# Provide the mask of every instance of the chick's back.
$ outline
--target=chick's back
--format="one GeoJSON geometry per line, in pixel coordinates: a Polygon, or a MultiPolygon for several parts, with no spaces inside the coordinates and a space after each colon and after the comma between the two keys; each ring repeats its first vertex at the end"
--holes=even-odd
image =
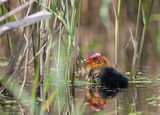
{"type": "Polygon", "coordinates": [[[97,84],[108,86],[106,87],[113,88],[127,88],[128,86],[128,79],[123,75],[119,72],[112,68],[103,67],[101,68],[95,68],[90,71],[89,75],[88,75],[92,82],[99,83],[97,84]]]}

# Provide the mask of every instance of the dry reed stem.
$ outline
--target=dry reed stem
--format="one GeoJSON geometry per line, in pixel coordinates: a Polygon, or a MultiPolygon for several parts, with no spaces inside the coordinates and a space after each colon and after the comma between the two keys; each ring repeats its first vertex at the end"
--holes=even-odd
{"type": "Polygon", "coordinates": [[[137,41],[133,36],[133,34],[131,28],[129,28],[132,42],[134,51],[133,57],[131,70],[130,79],[133,79],[135,72],[134,72],[136,64],[137,54],[137,48],[138,42],[137,41]]]}
{"type": "Polygon", "coordinates": [[[78,28],[74,29],[76,30],[75,35],[75,43],[73,53],[74,53],[73,58],[72,68],[71,79],[70,77],[72,85],[74,84],[75,78],[76,64],[77,57],[78,53],[78,46],[79,38],[80,34],[79,36],[80,32],[80,29],[78,28]]]}
{"type": "MultiPolygon", "coordinates": [[[[26,56],[25,66],[24,79],[19,93],[18,100],[21,96],[22,92],[25,85],[28,72],[28,62],[29,56],[30,42],[29,41],[32,35],[33,29],[32,27],[31,31],[29,36],[29,28],[27,28],[27,32],[25,33],[27,33],[27,37],[25,37],[26,43],[26,51],[25,58],[26,56]]],[[[27,10],[26,18],[28,16],[30,11],[31,11],[32,5],[32,3],[29,7],[28,12],[27,10]]]]}
{"type": "Polygon", "coordinates": [[[34,13],[34,14],[27,17],[23,19],[16,21],[7,23],[0,27],[0,36],[1,36],[7,32],[8,31],[12,29],[15,29],[21,27],[25,27],[35,23],[43,20],[48,19],[51,17],[51,13],[45,10],[43,10],[37,13],[34,13]]]}
{"type": "Polygon", "coordinates": [[[37,0],[31,0],[27,2],[22,5],[21,5],[18,7],[12,10],[8,13],[7,14],[0,17],[0,22],[1,22],[7,18],[8,18],[18,12],[30,5],[37,0]]]}
{"type": "MultiPolygon", "coordinates": [[[[12,75],[13,72],[18,59],[20,51],[22,47],[24,40],[24,36],[25,38],[24,34],[25,28],[23,28],[20,36],[20,40],[19,40],[13,55],[12,56],[12,57],[6,69],[6,73],[8,74],[12,74],[11,77],[13,74],[12,75]]],[[[26,50],[24,50],[23,56],[21,57],[23,57],[20,63],[18,68],[15,70],[17,71],[13,73],[15,74],[18,70],[17,69],[19,69],[23,64],[24,58],[25,58],[25,54],[24,54],[26,50]]],[[[26,16],[27,17],[28,16],[32,6],[31,4],[27,13],[26,16]]],[[[32,29],[33,31],[33,28],[32,29]]]]}
{"type": "Polygon", "coordinates": [[[9,62],[9,63],[6,68],[7,69],[5,69],[7,74],[12,74],[15,68],[19,55],[21,49],[24,41],[24,39],[23,35],[25,30],[23,29],[20,36],[20,40],[18,42],[14,52],[10,61],[9,62]]]}
{"type": "Polygon", "coordinates": [[[113,4],[112,2],[113,6],[113,7],[115,18],[115,50],[114,55],[115,53],[114,60],[114,65],[117,65],[117,55],[118,57],[117,52],[117,39],[116,39],[118,35],[118,31],[117,27],[118,29],[117,25],[118,27],[117,16],[115,5],[113,0],[113,4]]]}
{"type": "MultiPolygon", "coordinates": [[[[26,51],[25,58],[26,56],[25,65],[25,69],[23,82],[19,93],[18,100],[21,96],[22,92],[25,85],[28,71],[28,65],[29,51],[29,37],[25,37],[26,43],[26,51]]],[[[29,30],[28,31],[29,28],[27,30],[27,34],[28,34],[30,33],[28,32],[29,30]]],[[[27,36],[28,36],[29,35],[27,35],[27,36]]]]}
{"type": "MultiPolygon", "coordinates": [[[[21,73],[20,68],[21,68],[21,66],[23,65],[25,57],[26,58],[26,52],[27,52],[27,48],[29,48],[29,47],[27,47],[27,45],[25,47],[23,52],[23,55],[19,65],[16,70],[12,73],[12,75],[9,77],[9,79],[6,81],[6,83],[2,86],[2,90],[0,92],[3,92],[3,89],[5,89],[6,85],[13,79],[14,79],[14,77],[17,74],[18,71],[20,71],[19,73],[21,73]]],[[[32,28],[31,33],[28,39],[30,39],[31,38],[31,35],[34,28],[34,27],[32,28]]],[[[11,61],[10,62],[13,62],[15,58],[11,59],[11,61]],[[13,60],[13,61],[12,60],[13,60]]],[[[27,39],[25,36],[23,38],[27,39]]],[[[28,63],[27,63],[27,66],[28,66],[28,63]]],[[[24,77],[24,80],[25,80],[25,77],[24,77]]],[[[30,49],[28,49],[29,51],[30,49]]],[[[18,57],[18,55],[16,57],[18,57]]],[[[10,66],[10,64],[8,66],[10,66]]],[[[24,70],[24,68],[23,69],[24,70]]],[[[17,62],[17,61],[16,62],[17,62]]],[[[24,82],[24,81],[23,81],[24,82]]],[[[23,85],[22,85],[23,86],[23,85]]],[[[22,88],[23,89],[23,88],[22,88]]],[[[20,92],[21,92],[21,91],[20,92]]],[[[19,98],[19,97],[18,98],[19,98]]]]}

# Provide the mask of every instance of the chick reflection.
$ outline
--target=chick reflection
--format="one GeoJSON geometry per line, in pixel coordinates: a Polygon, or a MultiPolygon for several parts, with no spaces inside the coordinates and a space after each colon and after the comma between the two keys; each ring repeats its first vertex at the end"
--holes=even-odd
{"type": "Polygon", "coordinates": [[[90,108],[96,111],[100,111],[103,110],[104,107],[108,105],[110,101],[119,91],[116,89],[117,90],[112,90],[105,87],[101,87],[96,85],[90,85],[92,86],[88,86],[87,93],[87,103],[89,103],[90,108]]]}

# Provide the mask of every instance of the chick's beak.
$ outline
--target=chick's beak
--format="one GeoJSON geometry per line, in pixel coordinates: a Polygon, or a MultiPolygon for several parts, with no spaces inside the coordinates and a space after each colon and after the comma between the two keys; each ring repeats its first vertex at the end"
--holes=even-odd
{"type": "Polygon", "coordinates": [[[87,63],[87,59],[84,59],[84,62],[87,63]]]}
{"type": "Polygon", "coordinates": [[[90,62],[88,58],[84,59],[84,62],[88,64],[90,62]]]}

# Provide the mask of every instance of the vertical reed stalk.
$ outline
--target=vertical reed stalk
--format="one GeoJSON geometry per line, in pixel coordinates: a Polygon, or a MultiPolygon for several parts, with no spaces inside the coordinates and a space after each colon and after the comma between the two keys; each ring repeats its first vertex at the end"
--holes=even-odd
{"type": "Polygon", "coordinates": [[[36,98],[37,88],[39,80],[39,76],[40,68],[39,69],[40,65],[40,55],[38,55],[36,68],[35,75],[34,84],[32,90],[32,105],[34,109],[35,107],[35,102],[36,98]]]}
{"type": "Polygon", "coordinates": [[[67,61],[66,70],[67,68],[66,73],[66,80],[69,80],[70,75],[70,71],[71,63],[72,54],[73,40],[75,36],[74,34],[75,30],[75,0],[74,0],[71,2],[72,8],[71,19],[70,26],[71,24],[70,29],[70,33],[68,33],[68,44],[67,57],[67,61]]]}
{"type": "Polygon", "coordinates": [[[28,73],[28,67],[29,53],[29,45],[30,47],[29,42],[29,28],[26,28],[26,32],[27,36],[25,38],[26,44],[25,49],[26,47],[26,51],[25,58],[26,56],[25,63],[25,67],[24,74],[24,78],[20,91],[18,98],[19,100],[22,94],[22,92],[26,82],[28,73]]]}
{"type": "MultiPolygon", "coordinates": [[[[57,60],[57,68],[56,66],[57,70],[57,73],[56,71],[57,75],[55,76],[59,77],[60,70],[59,72],[59,70],[63,68],[60,68],[60,63],[61,59],[60,54],[61,56],[61,42],[63,31],[63,26],[61,22],[60,23],[59,29],[60,27],[59,31],[58,44],[58,51],[57,55],[58,53],[57,60]]],[[[60,5],[59,3],[60,7],[60,14],[63,15],[63,13],[62,6],[63,2],[64,1],[60,0],[60,5]]]]}
{"type": "MultiPolygon", "coordinates": [[[[33,57],[37,56],[36,55],[35,43],[34,40],[35,42],[35,37],[33,33],[32,34],[32,45],[33,53],[33,57]]],[[[35,73],[36,67],[37,62],[35,58],[34,63],[34,71],[35,73]]]]}
{"type": "MultiPolygon", "coordinates": [[[[48,40],[47,53],[46,60],[47,60],[45,64],[45,74],[44,79],[45,83],[44,81],[44,88],[43,86],[44,90],[43,88],[44,93],[43,91],[44,94],[43,99],[45,100],[46,99],[46,95],[48,90],[50,86],[51,78],[49,75],[50,69],[50,62],[51,48],[53,44],[52,45],[53,37],[55,37],[54,34],[54,30],[55,32],[54,28],[55,14],[54,14],[56,11],[57,0],[53,0],[52,7],[51,8],[52,14],[51,19],[51,23],[48,30],[49,35],[48,38],[48,40]]],[[[48,25],[46,25],[46,30],[48,27],[48,25]]]]}
{"type": "Polygon", "coordinates": [[[71,80],[71,84],[73,85],[75,80],[75,76],[76,66],[77,55],[78,51],[77,52],[78,46],[79,37],[80,29],[80,18],[81,14],[82,0],[79,1],[78,12],[78,17],[77,21],[78,25],[78,28],[73,29],[77,32],[75,32],[74,47],[73,56],[73,60],[72,71],[70,79],[71,80]]]}
{"type": "Polygon", "coordinates": [[[122,0],[119,0],[118,5],[118,13],[116,17],[115,28],[115,65],[119,64],[118,63],[119,51],[119,34],[120,22],[121,10],[122,4],[122,0]]]}
{"type": "Polygon", "coordinates": [[[138,11],[137,17],[136,28],[136,40],[139,41],[139,28],[140,20],[141,10],[142,0],[139,0],[138,11]]]}
{"type": "MultiPolygon", "coordinates": [[[[35,43],[36,37],[34,33],[32,33],[32,43],[33,57],[37,56],[36,55],[36,47],[35,43]]],[[[35,59],[34,59],[34,74],[36,71],[37,60],[35,59]]],[[[31,12],[32,13],[34,13],[34,9],[35,10],[33,6],[31,12]]],[[[35,30],[34,29],[34,31],[35,31],[35,30]]]]}
{"type": "Polygon", "coordinates": [[[72,37],[70,36],[68,36],[68,46],[67,55],[67,59],[66,72],[66,81],[69,80],[70,72],[71,63],[72,51],[72,37]]]}
{"type": "Polygon", "coordinates": [[[148,14],[147,18],[146,20],[144,14],[143,16],[144,24],[141,40],[141,41],[138,45],[139,39],[139,27],[141,10],[142,2],[143,1],[139,0],[138,13],[137,17],[136,30],[136,45],[135,43],[136,47],[134,49],[134,54],[132,64],[131,70],[130,79],[134,79],[133,78],[135,75],[137,71],[138,67],[140,63],[140,61],[143,45],[145,36],[149,22],[152,9],[154,1],[155,0],[152,0],[150,8],[148,14]]]}
{"type": "Polygon", "coordinates": [[[134,44],[133,42],[133,45],[135,45],[134,49],[134,53],[133,57],[131,70],[130,79],[134,79],[133,78],[136,72],[136,61],[138,57],[137,58],[138,52],[138,44],[137,44],[139,40],[139,28],[140,20],[141,10],[142,0],[139,0],[138,11],[137,17],[136,30],[136,43],[134,44]]]}
{"type": "MultiPolygon", "coordinates": [[[[142,53],[143,43],[144,43],[144,39],[147,29],[149,23],[150,17],[152,11],[152,8],[154,3],[154,0],[152,0],[149,10],[148,16],[146,20],[146,22],[144,21],[144,23],[145,25],[144,26],[142,34],[141,43],[140,43],[139,53],[138,53],[138,59],[137,59],[137,63],[136,63],[136,72],[140,62],[141,54],[142,53]]],[[[145,18],[145,16],[142,17],[145,18]]],[[[145,19],[144,20],[145,20],[145,19]]]]}
{"type": "Polygon", "coordinates": [[[81,14],[82,4],[82,0],[79,0],[78,13],[78,26],[80,29],[80,20],[81,14]]]}
{"type": "MultiPolygon", "coordinates": [[[[53,81],[53,75],[51,75],[50,71],[51,63],[50,65],[51,61],[51,49],[53,45],[53,40],[55,36],[55,29],[54,25],[56,25],[55,16],[55,14],[57,6],[57,0],[53,0],[51,8],[52,14],[51,18],[50,22],[51,20],[50,26],[48,21],[45,26],[45,27],[48,31],[49,35],[48,34],[47,49],[46,53],[47,51],[45,66],[45,71],[43,83],[43,99],[45,103],[43,103],[43,105],[41,109],[41,113],[43,114],[46,109],[43,108],[45,108],[49,109],[48,107],[49,105],[47,104],[51,102],[48,102],[49,99],[50,101],[50,98],[54,98],[54,95],[56,95],[57,92],[56,91],[52,91],[55,92],[51,94],[55,94],[53,95],[51,95],[48,99],[48,101],[47,99],[48,95],[48,91],[51,86],[51,82],[53,81]]],[[[45,2],[44,4],[46,4],[45,2]]]]}
{"type": "Polygon", "coordinates": [[[52,6],[51,10],[52,10],[51,22],[50,26],[51,30],[53,30],[54,20],[55,16],[54,12],[56,11],[57,0],[53,0],[52,6]]]}
{"type": "MultiPolygon", "coordinates": [[[[39,90],[38,84],[40,79],[40,60],[41,56],[40,58],[41,55],[39,54],[36,59],[37,59],[36,68],[34,77],[35,77],[33,86],[32,91],[32,105],[35,111],[33,112],[36,112],[36,110],[35,110],[37,106],[36,107],[35,101],[37,98],[37,93],[39,90]]],[[[38,42],[37,47],[38,45],[37,52],[40,50],[40,33],[39,32],[41,23],[38,22],[37,25],[38,38],[38,42]]]]}

